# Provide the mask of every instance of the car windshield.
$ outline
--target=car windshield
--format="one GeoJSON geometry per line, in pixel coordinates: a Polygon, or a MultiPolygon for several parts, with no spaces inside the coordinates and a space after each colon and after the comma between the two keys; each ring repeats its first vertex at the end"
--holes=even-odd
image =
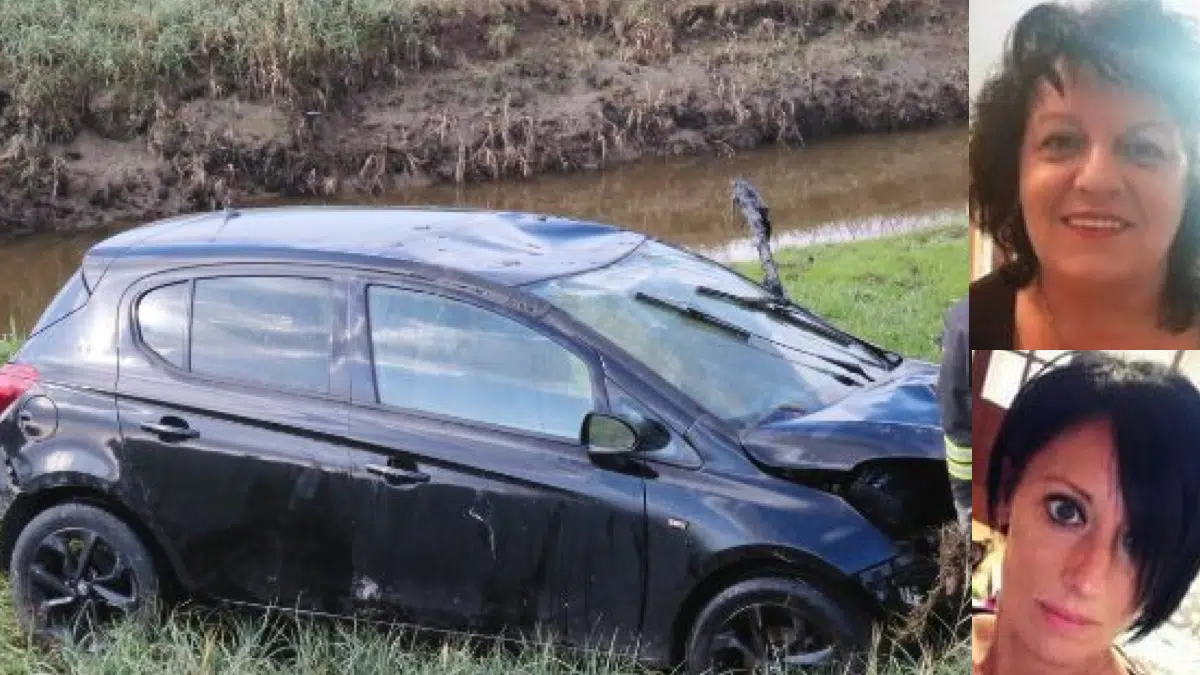
{"type": "Polygon", "coordinates": [[[872,346],[844,337],[797,308],[782,309],[763,288],[719,264],[650,239],[619,262],[597,270],[536,283],[528,289],[614,342],[720,419],[743,426],[782,406],[809,413],[839,400],[892,368],[872,346]]]}

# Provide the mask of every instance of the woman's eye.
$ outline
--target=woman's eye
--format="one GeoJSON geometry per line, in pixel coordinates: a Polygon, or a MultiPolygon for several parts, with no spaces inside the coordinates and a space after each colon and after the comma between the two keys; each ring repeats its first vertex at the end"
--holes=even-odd
{"type": "Polygon", "coordinates": [[[1125,152],[1133,161],[1144,164],[1160,162],[1166,158],[1167,154],[1159,145],[1151,141],[1139,140],[1135,140],[1125,144],[1125,152]]]}
{"type": "Polygon", "coordinates": [[[1056,132],[1048,135],[1044,138],[1041,144],[1041,148],[1053,154],[1065,154],[1076,150],[1082,146],[1082,141],[1077,135],[1063,132],[1056,132]]]}
{"type": "Polygon", "coordinates": [[[1047,497],[1046,504],[1047,512],[1052,521],[1058,524],[1072,526],[1081,524],[1084,522],[1082,510],[1076,502],[1070,498],[1055,496],[1047,497]]]}

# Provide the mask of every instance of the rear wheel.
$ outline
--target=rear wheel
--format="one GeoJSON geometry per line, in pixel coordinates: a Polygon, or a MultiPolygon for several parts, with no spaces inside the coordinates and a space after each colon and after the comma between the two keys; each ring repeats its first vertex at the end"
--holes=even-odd
{"type": "Polygon", "coordinates": [[[70,503],[50,508],[33,518],[20,533],[15,544],[10,569],[13,597],[18,622],[27,633],[55,640],[79,640],[115,620],[131,619],[139,622],[151,618],[156,610],[160,595],[159,577],[149,551],[128,525],[110,513],[89,505],[70,503]]]}
{"type": "Polygon", "coordinates": [[[863,652],[870,641],[872,621],[867,611],[855,603],[801,580],[781,577],[767,577],[742,581],[724,590],[706,604],[695,620],[686,647],[688,673],[808,673],[831,672],[830,666],[844,663],[863,652]]]}

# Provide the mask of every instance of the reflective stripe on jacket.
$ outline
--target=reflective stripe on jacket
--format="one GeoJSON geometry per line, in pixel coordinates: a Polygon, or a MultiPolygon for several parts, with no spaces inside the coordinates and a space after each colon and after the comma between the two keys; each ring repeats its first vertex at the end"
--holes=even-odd
{"type": "Polygon", "coordinates": [[[972,480],[972,448],[968,446],[957,446],[950,437],[945,436],[945,445],[947,469],[952,479],[968,481],[972,480]]]}
{"type": "Polygon", "coordinates": [[[964,297],[955,304],[945,316],[942,338],[942,357],[938,377],[938,393],[945,444],[947,468],[951,478],[970,481],[972,477],[971,472],[971,355],[969,341],[969,300],[964,297]]]}

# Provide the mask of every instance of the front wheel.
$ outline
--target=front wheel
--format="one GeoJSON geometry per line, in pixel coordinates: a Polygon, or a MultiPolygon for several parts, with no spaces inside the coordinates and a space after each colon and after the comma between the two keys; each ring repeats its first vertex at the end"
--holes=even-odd
{"type": "Polygon", "coordinates": [[[20,533],[15,544],[10,569],[13,598],[18,622],[27,633],[54,640],[79,639],[113,620],[130,619],[139,621],[151,618],[159,600],[159,578],[149,551],[129,526],[110,513],[90,505],[71,503],[50,508],[33,518],[20,533]]]}
{"type": "Polygon", "coordinates": [[[798,579],[768,577],[747,580],[730,586],[707,603],[695,620],[686,647],[687,669],[691,675],[729,673],[831,672],[829,666],[841,664],[862,653],[869,643],[872,624],[869,614],[855,603],[798,579]]]}

